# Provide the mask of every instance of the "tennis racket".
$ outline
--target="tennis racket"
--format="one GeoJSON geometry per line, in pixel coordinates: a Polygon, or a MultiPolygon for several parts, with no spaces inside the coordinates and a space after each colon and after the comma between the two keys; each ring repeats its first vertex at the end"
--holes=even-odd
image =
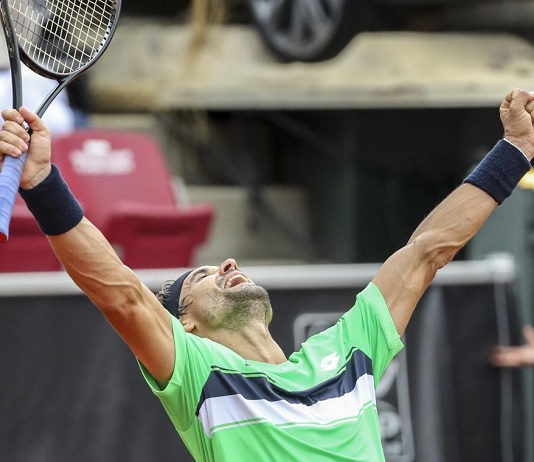
{"type": "MultiPolygon", "coordinates": [[[[57,84],[45,98],[36,112],[41,117],[54,99],[67,85],[84,72],[104,53],[115,31],[118,22],[121,0],[0,0],[0,16],[9,56],[13,91],[13,107],[17,109],[23,104],[21,66],[21,61],[34,72],[50,79],[56,80],[57,84]]],[[[27,154],[25,153],[17,159],[6,155],[0,175],[0,243],[6,242],[9,235],[9,226],[27,154]]]]}

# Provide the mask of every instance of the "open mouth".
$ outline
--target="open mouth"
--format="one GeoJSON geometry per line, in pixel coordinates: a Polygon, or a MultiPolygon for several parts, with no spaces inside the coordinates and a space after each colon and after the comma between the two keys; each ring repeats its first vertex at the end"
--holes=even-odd
{"type": "Polygon", "coordinates": [[[225,280],[224,280],[223,284],[223,288],[226,289],[230,289],[242,284],[246,283],[253,284],[253,282],[241,273],[236,272],[225,280]]]}

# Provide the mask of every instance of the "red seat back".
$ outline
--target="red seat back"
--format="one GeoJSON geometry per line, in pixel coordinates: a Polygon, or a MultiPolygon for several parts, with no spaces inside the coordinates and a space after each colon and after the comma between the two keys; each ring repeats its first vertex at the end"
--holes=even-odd
{"type": "Polygon", "coordinates": [[[118,202],[129,202],[139,204],[176,206],[176,200],[166,163],[157,143],[150,137],[140,133],[110,130],[80,130],[66,136],[58,137],[53,140],[53,162],[57,164],[72,190],[90,214],[90,218],[102,231],[106,227],[110,214],[114,213],[118,202]]]}
{"type": "Polygon", "coordinates": [[[194,262],[195,249],[206,240],[214,209],[209,205],[181,206],[177,204],[176,195],[172,183],[172,176],[167,169],[165,159],[156,142],[150,136],[133,132],[105,130],[81,130],[66,136],[58,137],[53,140],[52,161],[57,164],[71,189],[83,206],[87,217],[98,227],[116,248],[125,264],[134,268],[190,266],[194,262]]]}

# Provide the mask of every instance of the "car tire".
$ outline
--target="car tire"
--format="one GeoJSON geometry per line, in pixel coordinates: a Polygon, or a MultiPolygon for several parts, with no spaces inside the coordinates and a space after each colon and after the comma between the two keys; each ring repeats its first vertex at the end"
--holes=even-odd
{"type": "Polygon", "coordinates": [[[336,56],[361,29],[363,24],[372,24],[372,17],[375,9],[373,0],[247,0],[255,24],[266,46],[283,62],[299,61],[306,62],[314,62],[326,60],[336,56]]]}

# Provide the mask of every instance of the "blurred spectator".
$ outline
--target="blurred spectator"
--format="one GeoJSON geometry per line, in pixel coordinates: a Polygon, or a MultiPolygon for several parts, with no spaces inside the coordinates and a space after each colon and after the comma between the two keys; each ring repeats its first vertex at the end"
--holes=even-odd
{"type": "MultiPolygon", "coordinates": [[[[51,104],[47,110],[43,118],[48,125],[54,136],[65,134],[71,132],[76,126],[76,114],[70,104],[68,95],[66,91],[62,91],[51,104]]],[[[49,92],[56,86],[56,82],[41,76],[35,73],[22,64],[22,74],[23,104],[30,109],[35,110],[39,107],[49,92]]],[[[0,108],[12,107],[12,85],[7,48],[4,40],[0,40],[0,108]]]]}
{"type": "Polygon", "coordinates": [[[497,346],[492,356],[492,362],[495,366],[502,367],[511,367],[534,366],[534,327],[530,325],[525,325],[523,328],[523,334],[526,341],[526,344],[519,346],[505,346],[501,345],[497,346]]]}

